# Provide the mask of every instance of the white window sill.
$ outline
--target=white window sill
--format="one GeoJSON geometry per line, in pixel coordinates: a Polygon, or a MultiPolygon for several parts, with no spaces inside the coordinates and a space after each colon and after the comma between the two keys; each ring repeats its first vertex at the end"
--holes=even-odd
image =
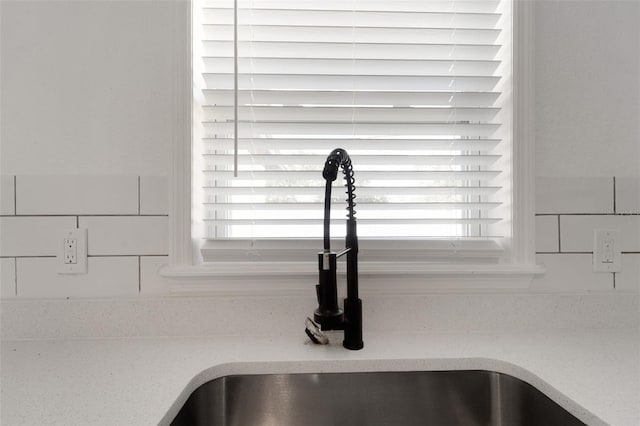
{"type": "MultiPolygon", "coordinates": [[[[361,294],[384,294],[417,293],[439,291],[514,289],[526,289],[535,275],[544,273],[544,268],[538,265],[464,264],[439,263],[429,264],[414,262],[359,262],[359,285],[361,294]]],[[[237,262],[188,266],[169,266],[161,269],[161,275],[174,281],[171,291],[176,294],[209,293],[216,294],[267,294],[312,295],[318,277],[317,262],[237,262]]],[[[340,262],[338,275],[339,287],[346,286],[344,262],[340,262]]]]}

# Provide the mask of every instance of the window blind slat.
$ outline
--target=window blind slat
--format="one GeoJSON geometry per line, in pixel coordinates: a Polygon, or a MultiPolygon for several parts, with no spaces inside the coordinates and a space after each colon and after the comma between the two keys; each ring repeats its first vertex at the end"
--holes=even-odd
{"type": "MultiPolygon", "coordinates": [[[[255,5],[251,9],[239,7],[238,12],[238,20],[244,25],[286,25],[292,22],[306,26],[327,25],[357,27],[369,27],[373,26],[383,28],[389,26],[393,27],[395,22],[402,22],[405,26],[415,28],[495,28],[500,18],[500,14],[488,12],[440,11],[432,11],[364,10],[360,8],[353,12],[344,10],[300,9],[268,9],[255,5]]],[[[215,24],[222,24],[233,22],[233,8],[223,8],[203,7],[203,18],[206,23],[215,24]]]]}
{"type": "MultiPolygon", "coordinates": [[[[383,156],[377,155],[358,155],[359,166],[378,165],[382,165],[386,166],[390,164],[401,166],[404,165],[412,166],[429,165],[489,165],[494,163],[501,157],[496,155],[387,155],[383,156]]],[[[283,154],[277,155],[250,154],[248,155],[241,154],[237,156],[239,164],[254,165],[261,167],[270,165],[277,166],[312,166],[323,165],[327,156],[319,155],[287,155],[283,154]]],[[[234,156],[227,154],[204,154],[206,158],[212,158],[215,163],[221,165],[231,165],[234,161],[234,156]]]]}
{"type": "MultiPolygon", "coordinates": [[[[500,171],[485,170],[481,171],[439,171],[435,170],[427,171],[412,171],[396,170],[384,177],[385,181],[447,180],[450,181],[466,181],[470,180],[483,181],[488,181],[498,176],[500,171]]],[[[244,170],[241,168],[237,177],[239,181],[246,179],[271,180],[275,181],[283,179],[300,179],[308,181],[315,181],[319,184],[322,184],[322,169],[312,170],[244,170]]],[[[233,171],[217,170],[204,170],[203,172],[207,178],[216,179],[230,179],[235,176],[233,171]]],[[[380,179],[380,173],[375,171],[359,170],[358,173],[360,179],[367,180],[380,179]]]]}
{"type": "MultiPolygon", "coordinates": [[[[279,152],[284,153],[303,150],[308,153],[323,154],[332,150],[338,144],[349,152],[349,148],[360,149],[360,152],[374,151],[378,153],[397,153],[421,151],[427,150],[431,152],[442,151],[491,151],[500,143],[500,139],[410,139],[406,138],[384,139],[375,139],[371,138],[361,139],[338,138],[333,137],[326,139],[315,138],[309,139],[291,138],[287,139],[277,138],[262,138],[240,139],[239,144],[245,147],[250,147],[255,154],[272,152],[273,146],[279,147],[279,152]]],[[[204,148],[204,153],[213,154],[215,150],[231,152],[233,148],[234,138],[203,138],[204,148]]]]}
{"type": "MultiPolygon", "coordinates": [[[[502,203],[478,203],[470,202],[466,203],[428,202],[402,203],[375,203],[359,202],[358,207],[360,210],[369,208],[376,211],[403,210],[418,210],[425,211],[430,210],[465,211],[470,210],[483,211],[488,211],[497,208],[502,203]]],[[[322,209],[324,203],[318,202],[297,202],[289,202],[267,203],[261,204],[261,210],[270,211],[290,211],[295,210],[318,211],[322,209]]],[[[203,203],[207,206],[212,206],[211,211],[221,210],[232,211],[255,210],[255,205],[252,203],[235,202],[237,203],[203,203]]]]}
{"type": "MultiPolygon", "coordinates": [[[[317,74],[350,76],[355,75],[386,75],[409,76],[442,75],[463,76],[467,75],[476,76],[493,76],[501,61],[477,60],[393,60],[361,59],[354,61],[350,59],[310,58],[248,58],[242,57],[238,59],[239,72],[246,75],[265,74],[277,74],[285,76],[290,74],[313,75],[317,74]]],[[[206,73],[219,74],[233,69],[233,58],[225,57],[203,57],[206,73]]]]}
{"type": "MultiPolygon", "coordinates": [[[[382,86],[392,91],[397,90],[409,90],[414,87],[419,87],[423,90],[437,90],[444,91],[453,89],[467,91],[471,90],[492,91],[499,81],[499,77],[493,76],[400,76],[382,75],[366,75],[344,76],[315,74],[295,75],[289,74],[285,76],[278,74],[239,74],[238,79],[239,88],[245,91],[249,88],[262,89],[281,89],[285,88],[304,90],[327,90],[331,89],[340,90],[376,90],[382,86]]],[[[233,74],[226,74],[204,73],[203,77],[207,86],[217,86],[228,89],[234,86],[233,74]]]]}
{"type": "MultiPolygon", "coordinates": [[[[237,137],[244,138],[275,134],[296,136],[303,135],[346,135],[353,134],[391,136],[402,134],[412,136],[437,135],[453,135],[463,137],[491,137],[500,124],[486,123],[416,123],[409,122],[401,123],[348,123],[334,122],[312,123],[290,122],[260,122],[240,121],[241,126],[237,137]]],[[[207,135],[233,135],[233,123],[221,123],[203,122],[204,128],[207,135]]]]}
{"type": "MultiPolygon", "coordinates": [[[[203,217],[208,238],[258,238],[283,237],[283,233],[295,237],[320,237],[324,180],[321,173],[327,153],[338,146],[347,149],[352,158],[356,175],[359,234],[386,237],[449,237],[458,239],[499,238],[495,225],[502,223],[509,200],[503,197],[505,132],[504,120],[509,92],[505,75],[509,68],[508,24],[503,15],[505,0],[350,0],[238,0],[238,25],[234,28],[234,0],[203,0],[194,9],[200,14],[197,45],[200,57],[195,76],[201,84],[201,97],[195,116],[200,126],[203,217]]],[[[334,228],[343,225],[344,211],[333,211],[334,228]]],[[[334,202],[343,201],[342,189],[334,191],[334,202]]]]}
{"type": "MultiPolygon", "coordinates": [[[[375,219],[359,218],[359,223],[364,225],[368,224],[373,225],[398,225],[407,226],[419,224],[470,224],[495,223],[501,220],[500,218],[472,218],[454,219],[444,218],[422,219],[415,218],[389,219],[375,219]]],[[[313,219],[299,218],[282,218],[280,219],[236,219],[232,220],[218,219],[204,219],[205,222],[227,225],[284,225],[288,226],[297,225],[322,225],[322,218],[313,219]]],[[[344,218],[331,218],[331,224],[338,225],[344,222],[344,218]]]]}
{"type": "MultiPolygon", "coordinates": [[[[342,43],[346,40],[350,40],[354,43],[419,43],[426,40],[433,44],[471,44],[488,45],[495,44],[501,30],[493,28],[451,28],[367,27],[358,27],[327,25],[303,26],[290,23],[286,25],[239,25],[238,30],[238,40],[256,39],[265,42],[292,41],[305,42],[315,42],[319,41],[342,43]]],[[[216,24],[208,24],[203,26],[203,41],[232,41],[234,37],[234,30],[232,25],[216,24]]]]}
{"type": "MultiPolygon", "coordinates": [[[[431,43],[393,43],[389,42],[379,43],[344,43],[320,41],[312,42],[293,41],[282,42],[250,41],[238,40],[238,57],[273,58],[277,57],[286,58],[371,59],[406,60],[414,59],[467,60],[493,60],[500,50],[501,46],[493,44],[459,44],[452,42],[439,44],[431,43]]],[[[203,41],[204,57],[212,57],[219,56],[233,57],[233,49],[234,45],[232,41],[203,41]]]]}
{"type": "MultiPolygon", "coordinates": [[[[390,5],[388,0],[357,0],[353,1],[335,0],[259,0],[259,4],[254,0],[238,0],[238,8],[245,9],[256,8],[281,10],[288,9],[303,11],[312,11],[324,9],[338,11],[367,10],[371,11],[438,12],[489,13],[495,13],[499,5],[499,0],[431,0],[427,1],[421,0],[394,0],[390,5]]],[[[234,0],[205,0],[200,5],[205,8],[233,8],[234,0]]]]}
{"type": "MultiPolygon", "coordinates": [[[[386,192],[389,202],[393,202],[394,197],[398,197],[413,196],[417,197],[440,196],[461,196],[459,197],[471,196],[488,195],[493,194],[501,189],[500,187],[465,187],[461,186],[451,187],[443,186],[431,187],[421,186],[413,187],[405,186],[401,187],[385,186],[368,186],[360,184],[357,189],[359,202],[368,197],[374,197],[386,192]]],[[[205,193],[209,195],[249,195],[256,196],[261,195],[269,197],[276,195],[286,195],[297,194],[303,196],[313,196],[321,199],[324,193],[318,194],[317,186],[230,186],[224,187],[204,187],[205,193]]],[[[336,197],[336,200],[342,200],[343,197],[336,197]]]]}
{"type": "MultiPolygon", "coordinates": [[[[306,122],[312,121],[369,122],[397,122],[418,121],[434,122],[459,121],[490,122],[501,109],[496,108],[444,107],[416,107],[410,108],[382,106],[376,107],[323,107],[304,106],[296,107],[270,106],[244,106],[239,108],[238,117],[242,120],[253,120],[261,122],[279,121],[306,122]]],[[[225,121],[233,120],[235,111],[234,107],[230,106],[204,107],[205,119],[225,121]]]]}
{"type": "MultiPolygon", "coordinates": [[[[499,96],[500,92],[462,91],[447,90],[443,91],[427,91],[423,89],[411,91],[374,90],[370,91],[337,90],[315,91],[293,90],[294,89],[280,90],[245,89],[238,92],[238,101],[240,106],[281,105],[326,105],[339,106],[362,105],[391,105],[399,107],[405,107],[415,105],[440,106],[445,105],[454,105],[460,107],[494,107],[499,96]]],[[[219,105],[227,105],[232,106],[234,102],[233,91],[224,89],[206,89],[202,92],[207,103],[202,106],[219,105]]]]}

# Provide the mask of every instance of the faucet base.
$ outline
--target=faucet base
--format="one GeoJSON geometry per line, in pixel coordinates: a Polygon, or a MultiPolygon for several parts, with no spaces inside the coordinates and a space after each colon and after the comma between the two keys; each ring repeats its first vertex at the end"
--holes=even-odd
{"type": "Polygon", "coordinates": [[[318,310],[314,310],[314,321],[321,326],[321,330],[325,331],[330,330],[343,330],[344,326],[344,315],[342,309],[338,309],[334,312],[321,312],[318,310]]]}
{"type": "Polygon", "coordinates": [[[343,345],[346,349],[353,350],[360,350],[364,346],[362,338],[362,302],[359,298],[354,300],[346,299],[344,301],[345,316],[344,329],[344,338],[343,345]]]}
{"type": "Polygon", "coordinates": [[[345,340],[343,343],[343,347],[349,350],[361,350],[364,346],[363,342],[361,341],[357,344],[352,345],[347,343],[345,340]]]}

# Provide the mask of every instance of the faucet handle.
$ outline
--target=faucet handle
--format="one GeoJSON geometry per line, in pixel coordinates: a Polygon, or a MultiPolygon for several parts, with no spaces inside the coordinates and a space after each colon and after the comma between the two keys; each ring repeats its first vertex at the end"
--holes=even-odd
{"type": "Polygon", "coordinates": [[[348,253],[353,249],[350,247],[348,247],[343,250],[339,252],[336,254],[336,258],[339,258],[348,253]]]}
{"type": "Polygon", "coordinates": [[[320,326],[314,321],[311,318],[307,317],[305,321],[305,332],[312,342],[317,344],[321,344],[325,345],[329,343],[329,340],[325,333],[321,330],[320,326]]]}

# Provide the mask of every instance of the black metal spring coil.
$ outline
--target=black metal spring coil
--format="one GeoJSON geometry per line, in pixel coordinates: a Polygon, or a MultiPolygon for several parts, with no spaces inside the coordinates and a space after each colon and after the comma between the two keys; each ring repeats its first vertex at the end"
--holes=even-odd
{"type": "Polygon", "coordinates": [[[353,169],[351,160],[348,156],[347,159],[343,162],[342,167],[342,171],[344,175],[347,198],[347,203],[348,219],[354,219],[356,211],[355,208],[356,204],[354,200],[355,200],[356,196],[355,191],[355,181],[353,169]]]}

